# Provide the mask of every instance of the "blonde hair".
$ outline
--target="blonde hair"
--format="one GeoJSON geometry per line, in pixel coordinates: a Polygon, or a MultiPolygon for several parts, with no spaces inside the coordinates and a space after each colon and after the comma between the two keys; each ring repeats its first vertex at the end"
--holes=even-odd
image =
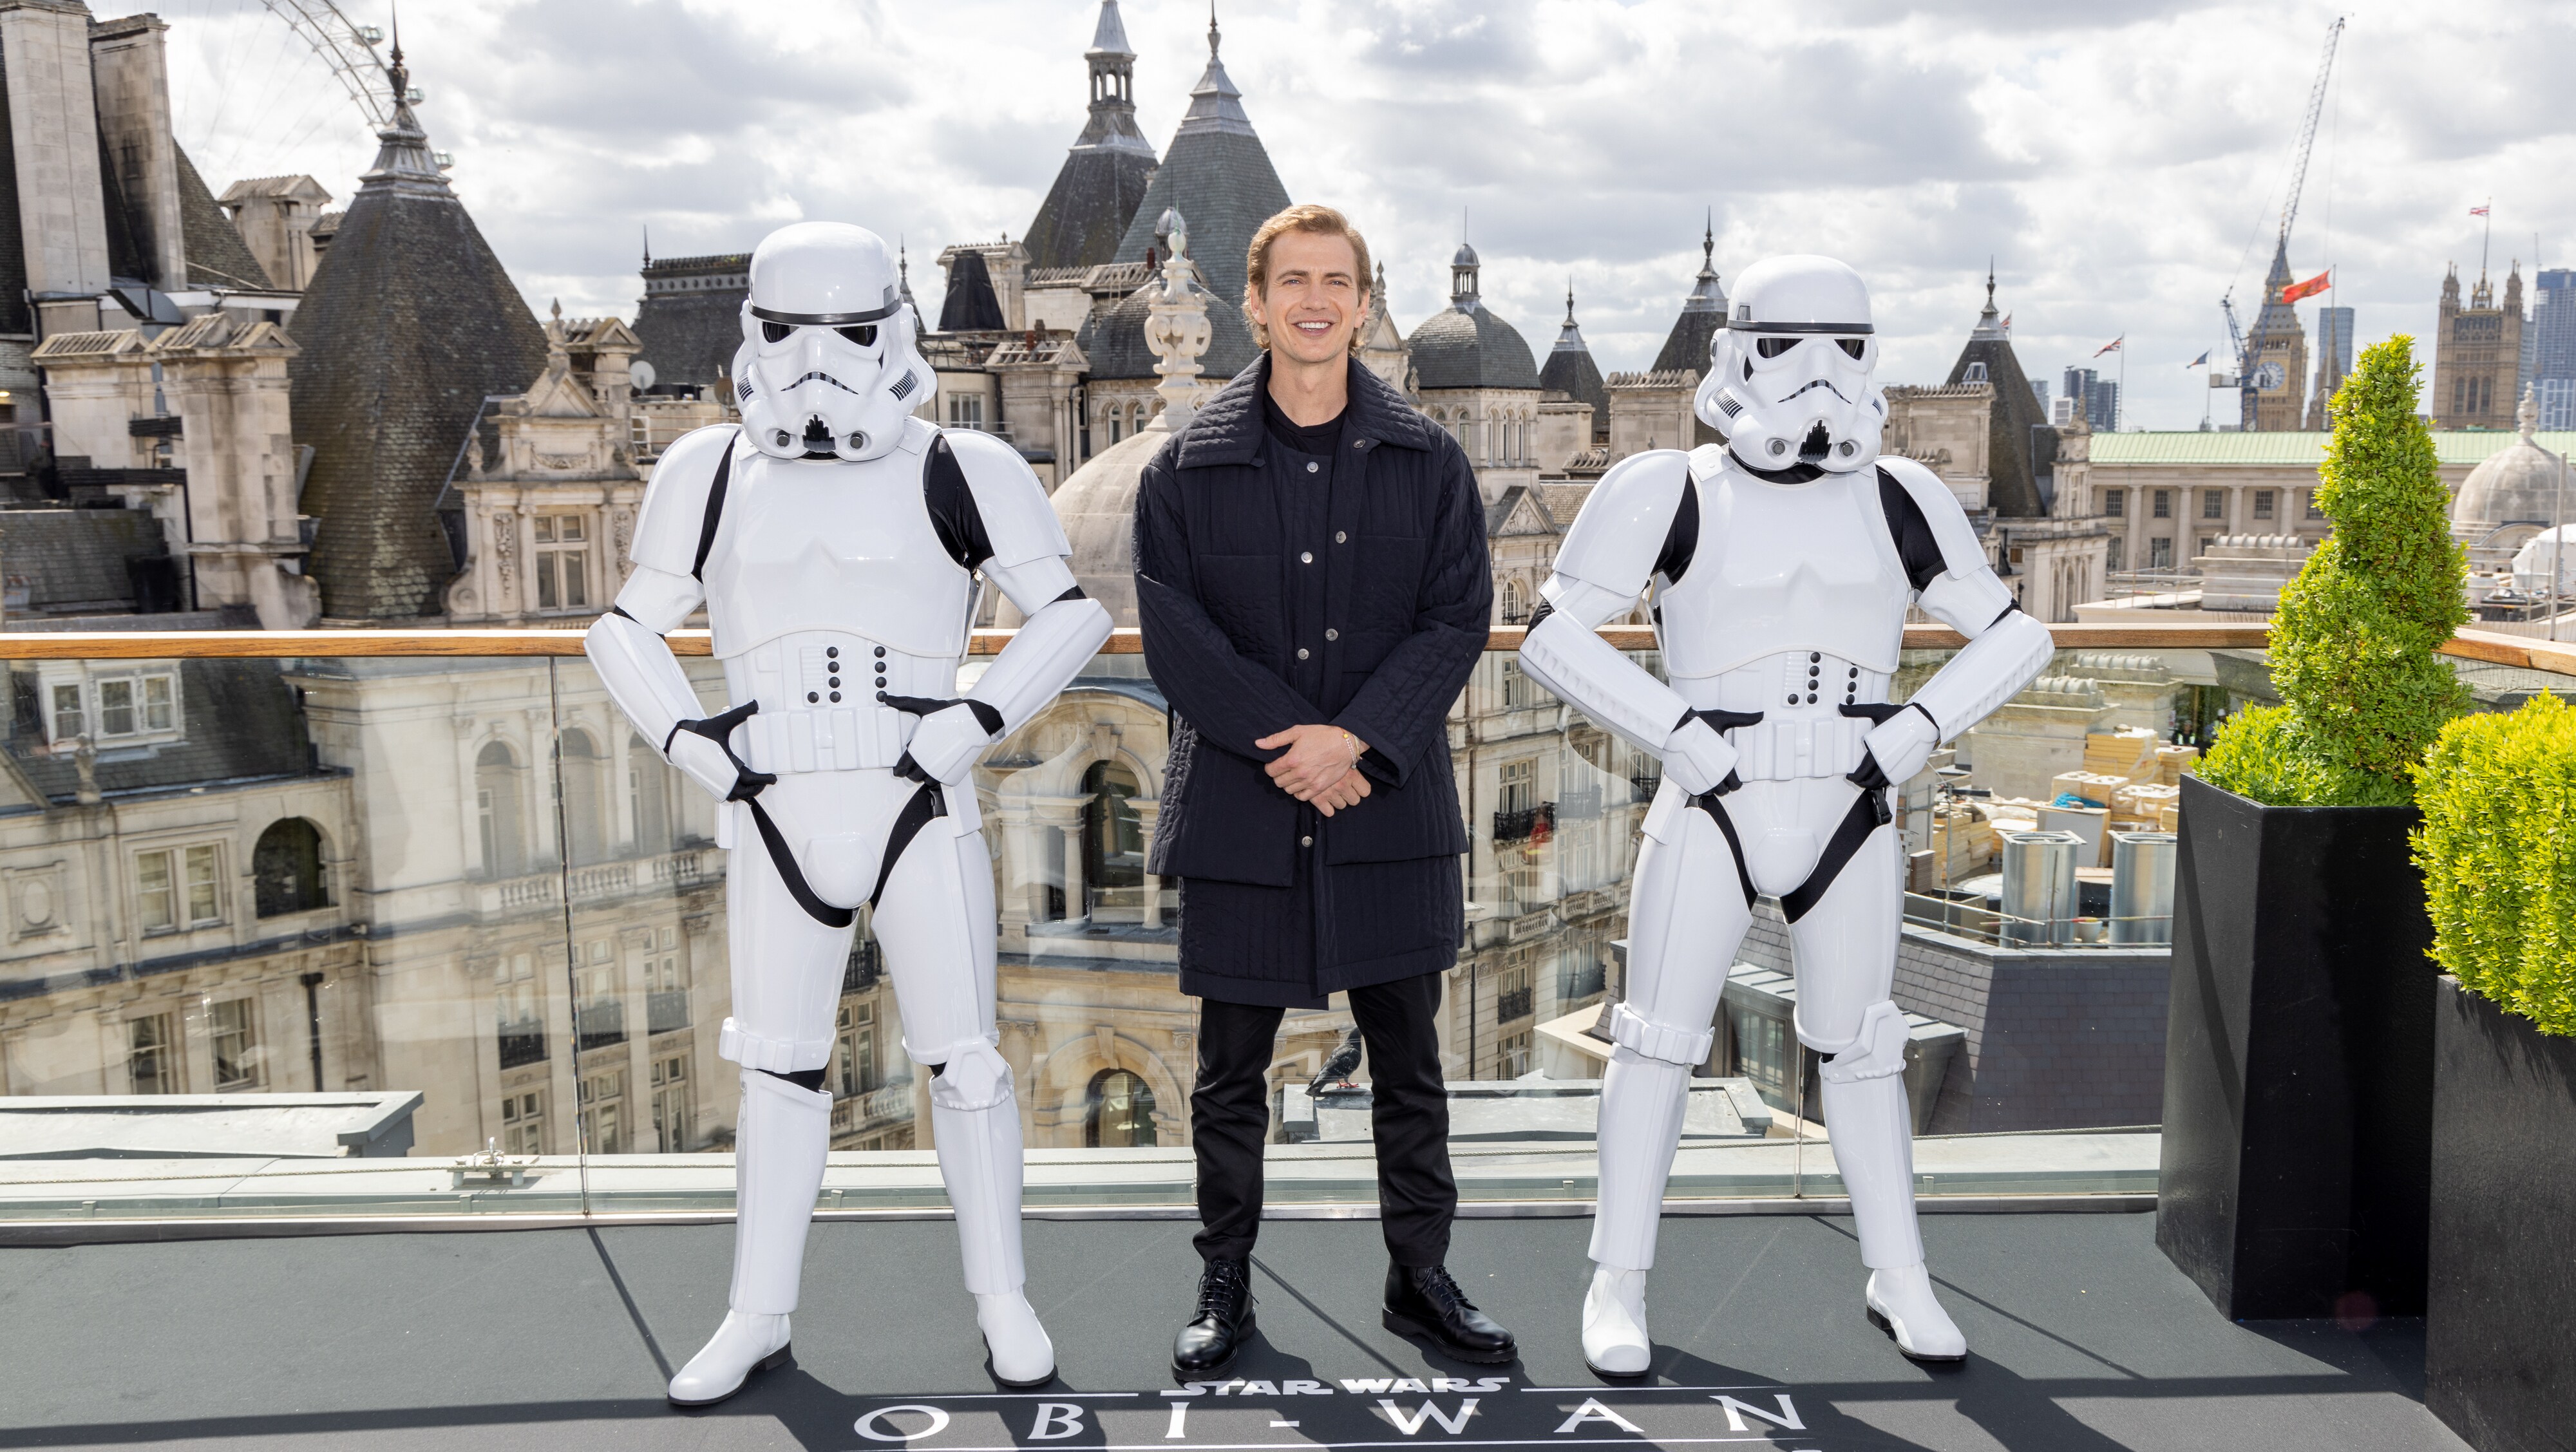
{"type": "MultiPolygon", "coordinates": [[[[1356,283],[1364,296],[1372,289],[1371,255],[1365,239],[1340,211],[1318,204],[1299,204],[1286,208],[1266,220],[1256,232],[1247,250],[1245,303],[1247,307],[1266,289],[1270,248],[1277,238],[1292,231],[1344,238],[1353,249],[1357,273],[1356,283]]],[[[1267,349],[1270,342],[1264,325],[1252,323],[1255,346],[1267,349]]]]}

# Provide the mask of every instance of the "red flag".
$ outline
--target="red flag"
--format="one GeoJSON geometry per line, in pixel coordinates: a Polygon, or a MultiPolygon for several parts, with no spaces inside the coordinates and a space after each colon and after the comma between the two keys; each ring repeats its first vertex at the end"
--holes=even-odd
{"type": "Polygon", "coordinates": [[[2325,291],[2330,284],[2331,269],[2311,278],[2285,287],[2279,300],[2285,304],[2291,304],[2325,291]]]}
{"type": "Polygon", "coordinates": [[[2124,350],[2125,334],[2097,350],[2094,356],[2099,357],[2112,351],[2124,350]]]}

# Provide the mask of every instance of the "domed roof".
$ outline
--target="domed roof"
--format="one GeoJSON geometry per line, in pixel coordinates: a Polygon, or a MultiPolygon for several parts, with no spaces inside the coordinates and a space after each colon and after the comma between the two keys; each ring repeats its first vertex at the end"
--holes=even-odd
{"type": "Polygon", "coordinates": [[[2492,527],[2510,524],[2549,525],[2553,519],[2561,465],[2556,456],[2540,448],[2532,439],[2538,422],[2536,401],[2527,393],[2519,408],[2520,439],[2476,465],[2463,484],[2450,513],[2454,525],[2492,527]]]}
{"type": "Polygon", "coordinates": [[[1132,536],[1135,501],[1142,469],[1172,436],[1164,428],[1149,425],[1093,456],[1057,487],[1050,500],[1071,545],[1070,565],[1085,595],[1100,602],[1121,628],[1138,625],[1133,569],[1132,536]]]}
{"type": "MultiPolygon", "coordinates": [[[[1156,359],[1145,341],[1145,329],[1159,286],[1149,284],[1123,299],[1105,314],[1094,314],[1077,334],[1077,341],[1090,363],[1091,380],[1157,379],[1156,359]]],[[[1210,332],[1209,346],[1199,360],[1204,378],[1218,383],[1231,378],[1260,356],[1239,307],[1211,292],[1205,300],[1210,332]]]]}
{"type": "Polygon", "coordinates": [[[1462,241],[1452,260],[1452,267],[1472,267],[1480,265],[1480,258],[1471,246],[1462,241]]]}
{"type": "Polygon", "coordinates": [[[1478,303],[1446,309],[1420,324],[1407,339],[1420,390],[1484,388],[1537,390],[1541,385],[1531,350],[1520,334],[1507,322],[1478,303]]]}

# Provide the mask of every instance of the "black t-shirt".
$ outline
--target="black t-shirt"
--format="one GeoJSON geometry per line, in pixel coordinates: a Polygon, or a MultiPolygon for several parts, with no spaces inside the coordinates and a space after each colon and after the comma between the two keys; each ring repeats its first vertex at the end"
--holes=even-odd
{"type": "Polygon", "coordinates": [[[1298,425],[1291,421],[1265,388],[1262,395],[1262,404],[1267,431],[1272,439],[1288,449],[1305,454],[1325,458],[1334,458],[1348,408],[1321,424],[1309,427],[1298,425]]]}

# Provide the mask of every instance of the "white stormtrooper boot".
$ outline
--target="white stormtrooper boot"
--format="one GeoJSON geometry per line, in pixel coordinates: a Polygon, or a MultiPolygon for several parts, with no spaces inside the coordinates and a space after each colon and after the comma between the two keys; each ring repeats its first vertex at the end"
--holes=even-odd
{"type": "Polygon", "coordinates": [[[1646,1272],[1603,1265],[1597,1267],[1583,1305],[1582,1348],[1587,1366],[1597,1374],[1610,1377],[1632,1377],[1646,1375],[1651,1361],[1651,1344],[1645,1321],[1643,1302],[1646,1272]]]}
{"type": "Polygon", "coordinates": [[[1932,1294],[1913,1201],[1910,1113],[1901,1073],[1906,1030],[1902,1016],[1891,1003],[1874,1004],[1865,1018],[1860,1043],[1830,1060],[1821,1068],[1823,1108],[1837,1167],[1851,1200],[1864,1263],[1873,1270],[1864,1294],[1869,1319],[1887,1329],[1905,1355],[1924,1361],[1958,1361],[1966,1356],[1965,1338],[1932,1294]]]}
{"type": "Polygon", "coordinates": [[[932,1114],[937,1156],[957,1220],[965,1285],[976,1301],[978,1323],[988,1348],[995,1379],[1016,1389],[1043,1386],[1055,1377],[1056,1361],[1051,1340],[1025,1296],[1021,1231],[1023,1140],[1009,1067],[990,1044],[979,1039],[956,1051],[932,1083],[932,1114]]]}
{"type": "MultiPolygon", "coordinates": [[[[1690,1064],[1649,1056],[1623,1042],[1614,1050],[1605,1075],[1598,1126],[1599,1200],[1590,1254],[1598,1266],[1583,1305],[1582,1344],[1588,1366],[1609,1377],[1642,1375],[1652,1359],[1643,1306],[1646,1269],[1652,1265],[1663,1197],[1687,1104],[1690,1064]]],[[[1631,1038],[1652,1039],[1642,1023],[1622,1015],[1613,1032],[1628,1031],[1631,1038]]],[[[1686,1055],[1694,1045],[1705,1052],[1705,1039],[1676,1048],[1656,1043],[1667,1052],[1686,1055]]]]}
{"type": "Polygon", "coordinates": [[[737,1232],[729,1314],[711,1339],[671,1381],[667,1398],[676,1406],[703,1407],[736,1395],[752,1371],[773,1368],[787,1360],[790,1314],[796,1307],[805,1242],[824,1171],[829,1139],[830,1095],[804,1089],[770,1073],[744,1070],[737,1138],[737,1232]]]}

